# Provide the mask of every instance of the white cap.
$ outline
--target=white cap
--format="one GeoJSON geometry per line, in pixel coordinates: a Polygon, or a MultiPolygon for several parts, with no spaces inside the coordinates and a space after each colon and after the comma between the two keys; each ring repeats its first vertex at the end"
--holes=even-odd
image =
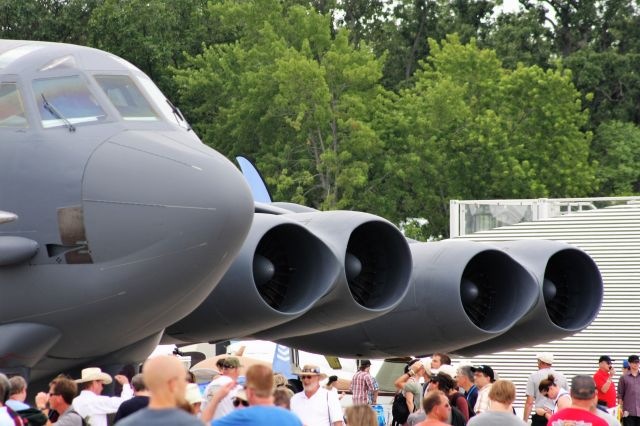
{"type": "Polygon", "coordinates": [[[455,378],[457,374],[457,370],[454,366],[446,364],[444,364],[440,366],[440,368],[432,370],[433,374],[443,373],[449,375],[451,378],[455,378]]]}
{"type": "Polygon", "coordinates": [[[536,355],[536,359],[550,365],[554,363],[554,357],[553,353],[547,352],[541,352],[543,353],[539,353],[536,355]]]}

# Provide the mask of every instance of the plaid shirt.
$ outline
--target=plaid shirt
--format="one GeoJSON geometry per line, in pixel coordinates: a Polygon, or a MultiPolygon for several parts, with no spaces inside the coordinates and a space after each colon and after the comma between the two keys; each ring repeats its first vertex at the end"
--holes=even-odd
{"type": "Polygon", "coordinates": [[[353,404],[369,404],[369,392],[373,392],[378,389],[374,382],[373,378],[367,371],[358,371],[354,376],[351,382],[350,390],[351,390],[353,398],[353,404]]]}

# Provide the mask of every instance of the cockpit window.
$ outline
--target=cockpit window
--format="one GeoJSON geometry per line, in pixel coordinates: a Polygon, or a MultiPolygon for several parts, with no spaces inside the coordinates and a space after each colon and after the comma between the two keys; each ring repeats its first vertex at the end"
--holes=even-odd
{"type": "Polygon", "coordinates": [[[128,76],[120,75],[96,75],[95,79],[113,104],[122,116],[124,120],[137,121],[158,121],[159,117],[151,107],[138,88],[128,76]]]}
{"type": "Polygon", "coordinates": [[[15,83],[0,83],[0,128],[26,128],[28,125],[25,114],[22,99],[15,83]]]}
{"type": "Polygon", "coordinates": [[[54,78],[38,79],[33,81],[33,87],[42,122],[43,128],[49,128],[73,124],[95,122],[105,120],[106,114],[89,90],[87,86],[79,76],[67,76],[54,78]]]}
{"type": "Polygon", "coordinates": [[[140,74],[135,76],[143,88],[149,95],[154,104],[159,108],[160,112],[164,115],[167,120],[174,122],[185,129],[190,130],[191,128],[177,108],[171,104],[157,86],[145,75],[140,74]]]}

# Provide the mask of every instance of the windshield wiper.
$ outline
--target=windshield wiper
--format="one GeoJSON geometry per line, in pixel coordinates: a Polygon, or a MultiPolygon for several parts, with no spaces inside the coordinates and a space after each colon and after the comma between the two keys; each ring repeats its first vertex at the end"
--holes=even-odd
{"type": "Polygon", "coordinates": [[[64,117],[60,111],[47,101],[44,94],[41,94],[43,101],[43,107],[53,115],[64,122],[70,132],[75,132],[76,128],[66,117],[64,117]]]}
{"type": "Polygon", "coordinates": [[[192,129],[184,117],[179,108],[174,105],[169,99],[165,99],[167,103],[170,107],[171,108],[173,113],[176,118],[184,123],[187,127],[186,126],[187,131],[191,131],[192,129]]]}

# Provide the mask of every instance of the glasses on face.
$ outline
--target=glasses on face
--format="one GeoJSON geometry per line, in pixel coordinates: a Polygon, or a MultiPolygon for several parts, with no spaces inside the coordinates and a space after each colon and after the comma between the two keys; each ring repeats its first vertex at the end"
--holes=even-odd
{"type": "Polygon", "coordinates": [[[313,376],[300,376],[300,379],[303,380],[309,380],[313,378],[313,376]]]}
{"type": "Polygon", "coordinates": [[[250,404],[246,401],[238,398],[233,398],[232,402],[234,407],[238,408],[241,404],[244,407],[248,407],[249,405],[250,404]]]}

